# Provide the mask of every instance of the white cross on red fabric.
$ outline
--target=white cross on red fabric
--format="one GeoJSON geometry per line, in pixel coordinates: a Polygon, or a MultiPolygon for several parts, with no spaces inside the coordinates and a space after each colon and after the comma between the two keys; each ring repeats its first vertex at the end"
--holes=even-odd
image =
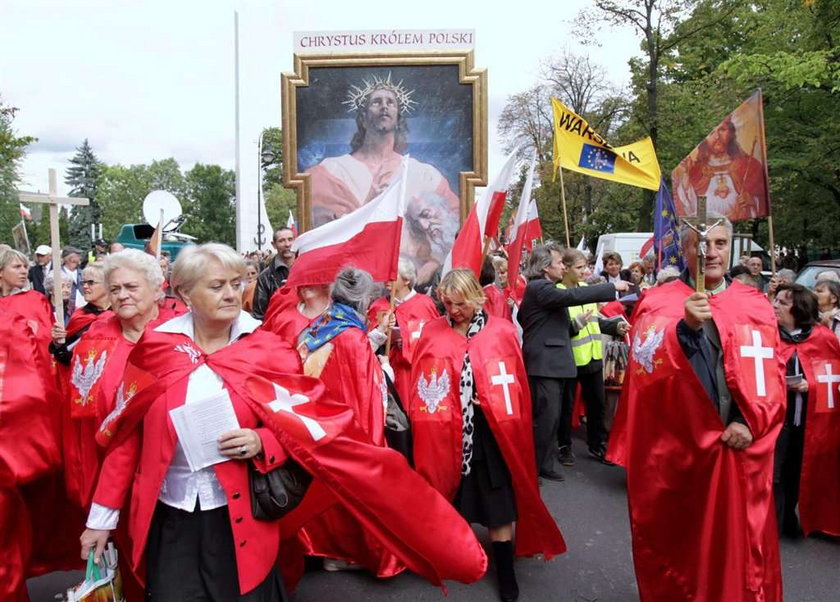
{"type": "Polygon", "coordinates": [[[514,375],[506,373],[506,367],[503,361],[498,361],[499,370],[499,374],[492,376],[491,381],[492,385],[502,387],[504,396],[506,413],[509,415],[513,414],[512,402],[510,392],[510,385],[515,383],[514,375]]]}
{"type": "Polygon", "coordinates": [[[301,394],[290,394],[288,390],[272,382],[275,396],[275,399],[267,404],[274,412],[285,412],[298,418],[306,428],[315,442],[326,436],[326,433],[322,426],[315,420],[309,417],[298,414],[294,411],[295,406],[301,405],[309,402],[309,398],[301,394]]]}
{"type": "Polygon", "coordinates": [[[755,360],[754,364],[756,384],[756,392],[758,397],[767,397],[764,365],[764,361],[774,357],[774,349],[771,347],[763,347],[760,331],[753,329],[751,330],[752,340],[752,345],[740,345],[740,355],[745,358],[751,358],[755,360]]]}
{"type": "Polygon", "coordinates": [[[818,382],[827,384],[828,392],[827,405],[828,409],[834,409],[835,405],[834,391],[836,383],[840,383],[840,374],[836,375],[832,373],[832,365],[829,363],[825,363],[825,374],[817,376],[818,382]]]}

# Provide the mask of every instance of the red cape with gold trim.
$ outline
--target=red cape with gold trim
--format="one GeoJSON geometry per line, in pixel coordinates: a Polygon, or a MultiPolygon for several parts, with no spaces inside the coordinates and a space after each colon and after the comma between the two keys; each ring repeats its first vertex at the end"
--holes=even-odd
{"type": "Polygon", "coordinates": [[[772,307],[760,292],[736,282],[709,300],[723,349],[726,384],[755,438],[746,450],[735,451],[719,441],[725,425],[682,350],[675,329],[684,312],[684,301],[694,292],[680,280],[649,290],[634,311],[631,353],[625,383],[610,439],[608,458],[627,468],[627,486],[636,576],[642,600],[693,600],[699,602],[774,602],[782,597],[778,539],[771,485],[775,444],[785,412],[784,362],[774,351],[778,346],[779,337],[772,307]]]}
{"type": "Polygon", "coordinates": [[[459,383],[464,356],[469,352],[480,406],[484,412],[512,478],[518,516],[515,543],[516,554],[520,556],[544,555],[547,560],[566,551],[566,545],[556,523],[540,497],[535,466],[530,392],[515,328],[511,322],[490,317],[484,329],[469,340],[452,329],[443,316],[427,325],[415,350],[412,377],[413,382],[411,420],[414,439],[415,469],[449,500],[454,499],[461,479],[462,444],[462,420],[459,383]]]}
{"type": "Polygon", "coordinates": [[[816,530],[840,537],[840,451],[840,373],[840,344],[832,331],[821,325],[816,325],[808,338],[800,344],[794,344],[781,340],[779,351],[784,361],[788,362],[795,350],[809,386],[805,425],[805,440],[800,479],[799,504],[800,523],[806,535],[816,530]]]}

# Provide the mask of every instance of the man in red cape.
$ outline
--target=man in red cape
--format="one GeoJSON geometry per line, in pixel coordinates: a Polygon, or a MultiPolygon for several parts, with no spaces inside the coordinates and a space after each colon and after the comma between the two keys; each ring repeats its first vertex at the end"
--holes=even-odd
{"type": "Polygon", "coordinates": [[[566,545],[556,523],[541,499],[533,461],[534,455],[530,391],[513,323],[491,317],[479,333],[468,339],[457,333],[442,316],[426,326],[414,353],[411,423],[414,434],[415,469],[449,500],[454,500],[461,478],[462,452],[462,417],[458,383],[465,355],[469,352],[479,401],[511,476],[518,517],[516,525],[515,552],[518,557],[543,554],[546,560],[565,551],[566,545]]]}
{"type": "MultiPolygon", "coordinates": [[[[407,412],[411,396],[411,371],[413,352],[425,325],[437,318],[439,314],[433,300],[427,295],[418,293],[412,289],[415,282],[416,274],[413,263],[401,259],[399,263],[399,273],[393,289],[396,325],[399,329],[399,338],[392,339],[389,357],[389,362],[394,372],[394,383],[403,405],[407,412]]],[[[372,303],[368,312],[368,327],[372,328],[379,324],[381,314],[390,311],[390,300],[386,297],[381,297],[372,303]]]]}
{"type": "MultiPolygon", "coordinates": [[[[291,456],[315,477],[302,506],[278,524],[253,520],[247,496],[228,503],[244,516],[236,539],[246,539],[256,531],[275,528],[287,536],[308,519],[298,517],[313,506],[321,510],[338,502],[413,571],[439,585],[444,578],[470,582],[480,579],[486,569],[486,557],[470,528],[445,501],[409,468],[400,453],[366,443],[367,435],[362,432],[348,407],[327,397],[322,382],[299,374],[299,358],[276,335],[258,330],[235,344],[208,355],[198,351],[185,336],[147,331],[142,345],[131,356],[123,383],[126,391],[133,391],[102,424],[96,440],[109,448],[109,453],[137,453],[125,445],[154,401],[162,394],[176,399],[185,389],[188,376],[204,363],[220,376],[232,397],[241,395],[262,418],[282,446],[265,452],[274,467],[280,465],[291,456]],[[174,351],[176,344],[193,348],[191,354],[174,351]],[[423,504],[412,506],[415,499],[423,499],[423,504]]],[[[111,475],[107,468],[123,464],[118,457],[112,463],[106,462],[95,499],[104,505],[121,506],[132,475],[111,475]]],[[[135,508],[131,514],[134,567],[142,577],[145,537],[151,517],[151,508],[135,508]]],[[[240,582],[249,584],[261,566],[240,566],[240,582]]],[[[275,556],[266,551],[259,553],[255,565],[275,556]]],[[[221,465],[224,470],[234,470],[238,467],[221,465]]]]}
{"type": "Polygon", "coordinates": [[[680,235],[689,269],[681,279],[647,291],[634,312],[631,354],[624,388],[610,439],[608,459],[627,468],[627,487],[636,574],[641,600],[692,600],[698,602],[774,602],[782,597],[778,539],[771,487],[774,449],[785,409],[784,364],[776,352],[779,337],[773,310],[761,292],[726,280],[732,226],[727,222],[709,231],[704,292],[693,292],[697,253],[695,232],[688,230],[680,235]]]}
{"type": "Polygon", "coordinates": [[[57,531],[61,526],[59,507],[62,489],[58,472],[61,462],[57,436],[56,395],[44,349],[40,349],[26,318],[0,308],[0,600],[28,601],[25,579],[55,570],[78,568],[78,558],[64,542],[57,531]]]}
{"type": "Polygon", "coordinates": [[[806,536],[815,530],[840,537],[840,477],[840,417],[840,344],[829,328],[816,324],[811,333],[804,341],[797,343],[781,340],[779,352],[785,363],[796,353],[802,370],[809,385],[805,421],[805,439],[801,467],[798,504],[800,525],[806,536]]]}

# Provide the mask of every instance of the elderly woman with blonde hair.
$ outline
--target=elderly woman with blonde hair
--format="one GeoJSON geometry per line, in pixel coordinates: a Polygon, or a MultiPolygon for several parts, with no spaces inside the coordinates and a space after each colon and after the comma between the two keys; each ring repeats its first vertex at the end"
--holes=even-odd
{"type": "Polygon", "coordinates": [[[479,523],[489,528],[496,565],[500,598],[505,601],[517,600],[519,591],[514,569],[514,555],[528,556],[542,553],[547,559],[566,550],[558,527],[540,499],[535,468],[531,400],[515,326],[508,321],[488,316],[483,307],[485,300],[484,292],[471,271],[459,269],[447,272],[436,291],[447,313],[425,326],[413,356],[411,417],[414,439],[415,468],[458,509],[468,522],[479,523]],[[513,539],[515,521],[517,525],[515,547],[513,539]]]}
{"type": "MultiPolygon", "coordinates": [[[[270,333],[255,330],[259,322],[240,309],[245,263],[233,249],[221,244],[209,243],[182,250],[172,270],[171,287],[190,310],[146,331],[129,356],[129,366],[117,391],[128,400],[144,382],[156,384],[149,394],[136,393],[142,404],[124,413],[125,404],[118,406],[100,427],[100,436],[109,441],[84,533],[81,538],[83,558],[92,552],[98,559],[111,531],[125,521],[131,549],[123,549],[139,581],[144,581],[149,599],[167,601],[196,599],[273,601],[285,598],[277,568],[279,532],[278,521],[259,521],[252,515],[249,482],[249,463],[263,474],[281,466],[288,457],[273,433],[264,426],[244,397],[244,380],[253,374],[300,373],[300,360],[294,350],[270,333]],[[218,452],[224,461],[201,468],[192,466],[186,455],[187,443],[174,434],[172,411],[199,403],[235,417],[236,426],[218,434],[218,452]],[[125,500],[130,499],[131,513],[120,512],[125,500]]],[[[131,288],[129,283],[109,281],[113,295],[117,286],[131,288]]]]}

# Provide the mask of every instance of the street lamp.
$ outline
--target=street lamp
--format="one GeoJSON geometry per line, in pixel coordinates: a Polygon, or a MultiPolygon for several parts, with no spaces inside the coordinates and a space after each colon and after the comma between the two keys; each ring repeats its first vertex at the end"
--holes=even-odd
{"type": "Polygon", "coordinates": [[[266,130],[262,130],[259,135],[258,144],[258,201],[257,208],[258,212],[257,219],[258,223],[257,234],[255,241],[260,251],[262,250],[262,245],[265,241],[264,234],[264,226],[261,220],[263,197],[264,199],[263,188],[263,171],[264,167],[273,163],[277,156],[269,150],[263,150],[263,137],[266,130]]]}

